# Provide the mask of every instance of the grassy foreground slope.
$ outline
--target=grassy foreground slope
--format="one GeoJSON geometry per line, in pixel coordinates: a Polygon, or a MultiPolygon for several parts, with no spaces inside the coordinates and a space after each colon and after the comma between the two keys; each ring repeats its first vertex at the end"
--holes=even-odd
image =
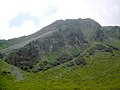
{"type": "MultiPolygon", "coordinates": [[[[36,73],[24,73],[26,77],[24,80],[18,81],[16,83],[16,78],[12,76],[12,74],[7,75],[7,76],[0,73],[0,89],[5,90],[120,90],[120,52],[115,50],[112,51],[114,52],[106,52],[102,51],[100,52],[96,52],[92,55],[86,58],[87,64],[85,65],[77,65],[68,67],[66,63],[50,69],[36,73]]],[[[5,68],[5,69],[10,68],[7,70],[11,70],[11,68],[7,64],[2,61],[0,61],[0,67],[1,67],[0,71],[5,68]],[[6,67],[1,66],[5,63],[6,67]]]]}
{"type": "Polygon", "coordinates": [[[23,73],[25,72],[12,65],[7,64],[7,63],[0,59],[0,90],[16,90],[15,87],[17,83],[18,82],[19,82],[25,78],[25,75],[23,73]]]}
{"type": "Polygon", "coordinates": [[[8,90],[12,88],[13,88],[13,83],[15,82],[12,82],[16,79],[15,78],[11,73],[12,73],[12,66],[8,64],[1,60],[0,61],[0,90],[8,90]]]}

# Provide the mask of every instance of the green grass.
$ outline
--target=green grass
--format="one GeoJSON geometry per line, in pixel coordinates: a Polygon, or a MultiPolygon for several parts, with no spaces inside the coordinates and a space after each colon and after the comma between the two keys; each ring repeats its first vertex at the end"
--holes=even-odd
{"type": "Polygon", "coordinates": [[[9,65],[6,63],[4,61],[0,60],[0,90],[12,90],[12,87],[13,85],[12,85],[14,82],[13,80],[15,80],[15,78],[11,74],[12,73],[12,66],[11,65],[9,65]],[[3,73],[3,72],[6,72],[6,73],[3,73]],[[8,72],[10,72],[8,73],[8,72]],[[9,73],[10,73],[10,74],[9,73]],[[11,85],[12,85],[12,86],[11,85]],[[10,87],[10,88],[9,88],[10,87]]]}
{"type": "MultiPolygon", "coordinates": [[[[26,76],[27,77],[23,80],[18,82],[15,82],[15,77],[11,76],[13,75],[8,75],[4,76],[0,75],[2,79],[0,79],[0,83],[2,90],[76,90],[74,89],[81,90],[119,90],[120,88],[120,55],[119,57],[120,53],[119,51],[113,51],[113,53],[105,52],[97,52],[87,58],[87,65],[76,65],[71,67],[67,67],[65,64],[54,67],[45,71],[41,71],[37,73],[31,73],[23,72],[26,76]]],[[[3,62],[6,66],[4,67],[3,65],[2,68],[5,68],[10,66],[3,62]]],[[[1,61],[0,63],[1,65],[1,61]]]]}
{"type": "Polygon", "coordinates": [[[120,49],[120,40],[116,39],[115,41],[114,39],[112,45],[120,49]]]}

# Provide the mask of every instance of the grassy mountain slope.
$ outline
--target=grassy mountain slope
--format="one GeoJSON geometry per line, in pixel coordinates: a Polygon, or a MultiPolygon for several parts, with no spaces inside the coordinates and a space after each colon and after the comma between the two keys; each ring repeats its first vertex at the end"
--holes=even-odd
{"type": "Polygon", "coordinates": [[[120,52],[115,50],[112,50],[112,54],[111,52],[99,51],[101,52],[96,52],[92,55],[86,58],[86,63],[88,64],[84,65],[80,64],[81,65],[68,66],[68,63],[66,63],[50,69],[36,73],[26,73],[26,78],[21,81],[17,82],[13,82],[14,79],[15,78],[7,78],[6,80],[8,84],[5,84],[3,83],[6,83],[5,80],[0,80],[3,82],[1,83],[5,85],[6,89],[5,87],[4,89],[2,85],[2,89],[5,90],[39,90],[37,89],[46,90],[67,90],[81,89],[84,90],[119,90],[120,88],[120,81],[119,77],[120,73],[120,52]],[[13,79],[12,81],[9,80],[13,79]],[[14,86],[14,87],[11,86],[15,85],[14,86]],[[9,81],[11,82],[8,82],[9,81]]]}
{"type": "Polygon", "coordinates": [[[7,64],[7,63],[0,59],[0,90],[14,90],[14,86],[15,86],[17,82],[19,82],[25,78],[25,75],[23,73],[25,72],[12,65],[7,64]]]}

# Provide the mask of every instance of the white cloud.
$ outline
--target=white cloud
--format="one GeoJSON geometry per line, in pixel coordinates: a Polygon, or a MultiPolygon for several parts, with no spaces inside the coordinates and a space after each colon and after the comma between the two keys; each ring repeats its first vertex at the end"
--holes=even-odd
{"type": "Polygon", "coordinates": [[[51,23],[56,20],[61,19],[65,19],[70,18],[68,19],[86,18],[91,18],[97,21],[102,25],[120,25],[120,16],[119,18],[120,12],[120,0],[0,0],[0,39],[4,39],[13,38],[21,36],[26,35],[33,33],[43,27],[51,23]],[[30,13],[31,16],[39,17],[40,22],[38,26],[36,27],[34,21],[30,19],[31,20],[26,20],[22,23],[20,27],[10,27],[9,22],[11,20],[15,18],[19,13],[30,13]]]}
{"type": "MultiPolygon", "coordinates": [[[[24,22],[23,23],[20,28],[16,27],[10,27],[10,25],[8,24],[10,20],[14,19],[18,14],[18,13],[22,12],[23,13],[28,13],[28,12],[32,15],[30,16],[35,16],[40,18],[40,20],[42,16],[43,18],[43,11],[46,7],[47,2],[46,1],[48,0],[44,0],[44,2],[40,2],[40,0],[4,0],[0,1],[0,39],[6,39],[13,38],[21,36],[30,34],[35,32],[35,31],[40,29],[42,27],[36,27],[33,22],[34,21],[29,20],[24,22]]],[[[38,26],[40,26],[39,24],[38,26]]]]}
{"type": "Polygon", "coordinates": [[[22,36],[32,34],[32,33],[37,31],[38,30],[40,29],[35,26],[33,21],[32,20],[28,20],[26,21],[22,24],[20,28],[18,27],[13,26],[10,28],[8,23],[4,29],[6,29],[0,33],[2,33],[0,37],[1,38],[7,38],[5,39],[9,38],[13,38],[22,36]],[[2,36],[3,35],[5,36],[2,36]]]}

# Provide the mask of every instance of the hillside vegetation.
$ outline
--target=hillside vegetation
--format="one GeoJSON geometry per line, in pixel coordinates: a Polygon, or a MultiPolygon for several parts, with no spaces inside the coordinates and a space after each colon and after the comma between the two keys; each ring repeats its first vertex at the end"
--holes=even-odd
{"type": "MultiPolygon", "coordinates": [[[[92,55],[87,58],[86,59],[86,65],[81,64],[79,65],[75,64],[70,66],[70,62],[58,66],[44,71],[41,71],[37,73],[30,73],[24,72],[26,76],[23,80],[16,82],[16,78],[8,72],[11,72],[11,69],[7,67],[9,67],[9,65],[2,61],[1,62],[2,66],[3,65],[5,66],[1,68],[3,69],[8,69],[7,71],[7,75],[5,72],[4,74],[2,69],[0,76],[1,78],[0,84],[2,90],[40,90],[38,89],[43,90],[64,90],[62,89],[68,90],[72,90],[76,89],[81,90],[79,89],[86,90],[119,90],[120,88],[120,78],[119,80],[120,72],[120,52],[119,52],[115,50],[111,53],[111,52],[100,51],[102,52],[96,52],[92,55]]],[[[7,70],[3,70],[5,71],[7,70]]]]}
{"type": "Polygon", "coordinates": [[[58,20],[47,26],[35,33],[28,36],[7,40],[0,40],[0,90],[120,90],[120,26],[110,26],[102,27],[99,23],[89,18],[87,19],[74,19],[58,20]]]}

